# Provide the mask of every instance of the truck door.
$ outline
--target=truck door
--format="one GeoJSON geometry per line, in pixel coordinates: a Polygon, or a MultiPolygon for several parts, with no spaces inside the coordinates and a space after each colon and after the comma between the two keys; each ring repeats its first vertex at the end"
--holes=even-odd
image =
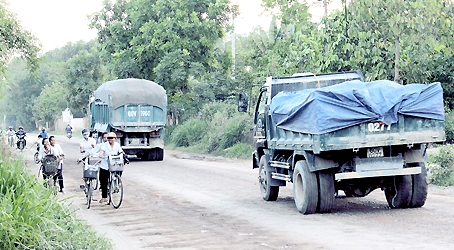
{"type": "Polygon", "coordinates": [[[258,145],[260,140],[264,140],[266,137],[266,119],[265,115],[266,107],[266,101],[267,97],[266,94],[266,90],[262,90],[259,96],[254,116],[254,136],[257,143],[258,145]]]}

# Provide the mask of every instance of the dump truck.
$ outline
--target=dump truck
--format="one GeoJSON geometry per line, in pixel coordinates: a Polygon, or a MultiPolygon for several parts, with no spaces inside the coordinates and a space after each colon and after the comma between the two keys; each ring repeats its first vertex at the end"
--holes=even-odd
{"type": "Polygon", "coordinates": [[[118,141],[127,155],[134,155],[144,160],[158,161],[162,161],[164,157],[164,131],[166,123],[167,96],[164,88],[155,82],[147,80],[130,78],[128,79],[120,79],[106,82],[97,89],[90,101],[90,115],[91,119],[90,132],[101,142],[103,132],[114,132],[117,136],[117,143],[118,141]]]}
{"type": "MultiPolygon", "coordinates": [[[[348,197],[364,197],[376,189],[382,189],[388,204],[391,208],[411,208],[424,206],[427,195],[427,148],[429,144],[440,143],[445,140],[443,94],[440,83],[401,85],[387,80],[368,82],[364,82],[363,74],[358,71],[316,75],[311,73],[294,75],[290,77],[269,77],[261,88],[254,111],[254,148],[252,166],[259,169],[259,181],[262,198],[267,201],[277,201],[280,187],[292,182],[296,208],[300,213],[307,214],[330,212],[340,191],[348,197]]],[[[244,92],[239,94],[238,111],[248,111],[248,95],[244,92]]]]}

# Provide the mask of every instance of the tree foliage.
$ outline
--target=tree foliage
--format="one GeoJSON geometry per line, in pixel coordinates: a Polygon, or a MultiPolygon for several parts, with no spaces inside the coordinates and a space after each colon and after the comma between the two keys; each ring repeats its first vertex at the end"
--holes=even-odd
{"type": "Polygon", "coordinates": [[[14,14],[7,10],[5,2],[2,0],[0,2],[0,74],[5,74],[5,67],[12,57],[18,55],[26,59],[29,67],[34,71],[38,66],[38,54],[40,47],[36,38],[28,31],[21,26],[14,14]]]}
{"type": "MultiPolygon", "coordinates": [[[[18,125],[22,125],[27,129],[34,129],[39,121],[53,123],[55,117],[61,115],[61,111],[68,106],[75,116],[82,116],[82,106],[86,106],[89,101],[90,91],[96,86],[100,86],[102,79],[101,66],[99,66],[99,57],[90,53],[95,44],[94,42],[77,42],[75,43],[69,43],[62,47],[48,52],[41,57],[39,67],[33,75],[31,75],[24,60],[17,58],[10,62],[4,83],[4,97],[2,101],[2,114],[15,114],[18,121],[18,125]],[[52,100],[48,102],[43,101],[44,96],[49,96],[49,93],[40,97],[45,85],[52,86],[53,83],[58,83],[64,87],[63,91],[55,100],[61,101],[57,103],[52,100]],[[50,110],[55,111],[55,115],[45,115],[44,110],[50,110]],[[55,110],[55,107],[64,108],[58,111],[55,110]],[[40,107],[33,107],[39,102],[40,107]],[[40,101],[35,100],[39,97],[40,101]]],[[[52,92],[52,88],[45,89],[52,92]]]]}
{"type": "Polygon", "coordinates": [[[132,77],[147,79],[156,81],[164,87],[170,95],[180,91],[187,93],[189,76],[197,72],[192,71],[200,69],[199,65],[206,67],[213,61],[211,51],[218,40],[224,36],[224,29],[228,24],[228,19],[232,11],[228,0],[177,0],[173,1],[157,0],[127,1],[120,0],[113,2],[107,1],[102,10],[93,15],[91,25],[98,30],[98,40],[103,58],[108,64],[108,68],[115,77],[122,78],[132,77]]]}
{"type": "Polygon", "coordinates": [[[53,83],[45,85],[40,94],[34,101],[33,111],[36,112],[37,116],[41,118],[45,121],[52,121],[56,120],[61,117],[62,111],[67,107],[66,102],[67,104],[67,96],[68,94],[65,87],[62,83],[57,82],[53,82],[53,83]]]}
{"type": "Polygon", "coordinates": [[[68,96],[68,101],[72,111],[75,116],[83,117],[82,109],[88,105],[89,99],[97,88],[101,85],[103,77],[103,66],[99,58],[99,54],[94,47],[89,50],[80,50],[77,54],[66,61],[66,84],[68,96]]]}

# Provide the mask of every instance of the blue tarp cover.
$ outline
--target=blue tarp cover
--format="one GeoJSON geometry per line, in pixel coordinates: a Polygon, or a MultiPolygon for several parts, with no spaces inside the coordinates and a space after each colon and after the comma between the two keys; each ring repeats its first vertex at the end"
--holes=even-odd
{"type": "Polygon", "coordinates": [[[440,83],[402,85],[386,80],[381,80],[370,82],[363,82],[356,80],[318,89],[309,89],[293,92],[279,92],[271,101],[270,110],[273,121],[279,128],[303,133],[316,134],[323,134],[366,122],[382,122],[388,125],[398,121],[398,114],[441,120],[444,120],[443,92],[440,83]]]}

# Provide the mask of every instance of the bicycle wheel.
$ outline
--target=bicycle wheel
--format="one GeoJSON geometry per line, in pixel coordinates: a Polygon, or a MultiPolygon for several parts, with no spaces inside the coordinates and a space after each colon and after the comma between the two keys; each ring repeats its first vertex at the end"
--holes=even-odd
{"type": "Polygon", "coordinates": [[[97,178],[95,179],[93,179],[92,186],[93,186],[93,190],[97,190],[99,181],[99,173],[100,171],[98,170],[97,178]]]}
{"type": "Polygon", "coordinates": [[[34,160],[35,164],[39,164],[40,163],[39,156],[39,152],[35,152],[34,156],[34,160]]]}
{"type": "Polygon", "coordinates": [[[92,179],[90,179],[89,179],[87,184],[86,182],[86,187],[87,191],[86,195],[87,203],[87,209],[90,209],[92,197],[93,186],[92,185],[92,179]]]}
{"type": "Polygon", "coordinates": [[[122,202],[123,194],[123,187],[121,177],[116,173],[111,173],[111,179],[109,189],[109,195],[110,201],[113,207],[117,209],[118,208],[119,208],[122,202]]]}
{"type": "Polygon", "coordinates": [[[52,190],[52,194],[55,195],[57,195],[57,189],[55,181],[53,180],[53,176],[48,176],[46,180],[46,187],[52,190]]]}

